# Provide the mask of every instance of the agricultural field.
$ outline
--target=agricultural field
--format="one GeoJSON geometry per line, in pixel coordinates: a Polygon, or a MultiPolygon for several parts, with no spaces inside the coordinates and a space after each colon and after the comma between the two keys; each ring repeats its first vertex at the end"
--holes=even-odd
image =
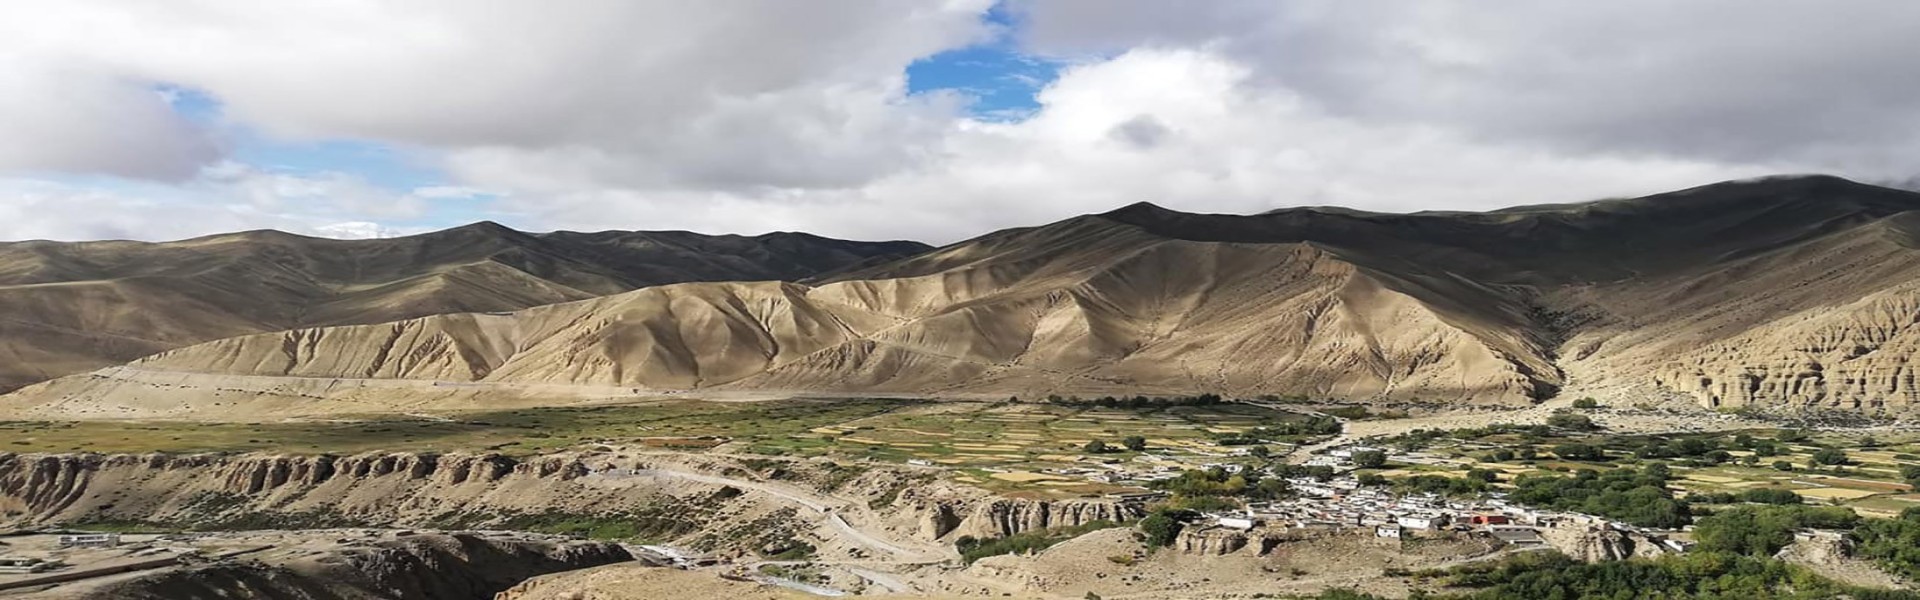
{"type": "Polygon", "coordinates": [[[1524,428],[1494,428],[1487,430],[1462,430],[1435,436],[1404,436],[1386,442],[1403,449],[1418,448],[1374,472],[1393,479],[1425,474],[1460,476],[1470,469],[1485,469],[1499,474],[1494,488],[1508,487],[1513,478],[1530,473],[1567,473],[1582,469],[1600,470],[1656,462],[1668,464],[1676,475],[1671,487],[1682,495],[1705,499],[1707,494],[1738,494],[1758,489],[1788,490],[1800,495],[1807,504],[1846,506],[1866,516],[1891,517],[1910,507],[1920,506],[1920,495],[1903,477],[1902,466],[1920,465],[1920,437],[1910,433],[1803,432],[1789,429],[1757,429],[1693,434],[1615,435],[1602,431],[1531,430],[1524,428]],[[1555,449],[1572,444],[1598,448],[1605,457],[1572,459],[1560,456],[1555,449]]]}
{"type": "MultiPolygon", "coordinates": [[[[1211,462],[1245,461],[1245,446],[1223,446],[1221,438],[1304,419],[1297,413],[1246,404],[1170,405],[1128,408],[1038,403],[857,399],[795,400],[756,402],[711,402],[675,400],[608,406],[393,415],[257,424],[145,421],[0,422],[0,452],[192,453],[253,451],[301,454],[401,451],[424,452],[489,451],[512,455],[528,455],[602,445],[795,457],[826,457],[844,461],[919,462],[951,469],[960,481],[1004,492],[1080,495],[1139,489],[1047,472],[1102,463],[1187,468],[1211,462]],[[1133,436],[1145,439],[1144,451],[1127,450],[1124,441],[1133,436]],[[1107,452],[1087,453],[1087,443],[1098,439],[1107,445],[1107,452]]],[[[1287,436],[1267,448],[1277,454],[1289,449],[1287,436]]]]}
{"type": "MultiPolygon", "coordinates": [[[[1236,447],[1221,445],[1217,440],[1258,427],[1269,427],[1302,419],[1299,414],[1251,405],[1229,404],[1143,408],[1108,408],[1085,405],[1017,403],[951,403],[914,407],[811,431],[830,440],[839,452],[893,462],[917,460],[960,470],[963,482],[1001,491],[1050,491],[1076,494],[1099,493],[1133,488],[1101,484],[1084,478],[1045,473],[1055,469],[1087,466],[1090,461],[1133,463],[1145,453],[1149,462],[1160,461],[1172,466],[1191,466],[1205,461],[1230,461],[1236,447]],[[1145,439],[1145,452],[1127,450],[1121,442],[1132,435],[1145,439]],[[1093,440],[1106,444],[1107,452],[1090,454],[1084,448],[1093,440]]],[[[1277,453],[1287,449],[1282,445],[1270,448],[1277,453]]]]}
{"type": "Polygon", "coordinates": [[[900,400],[850,399],[842,400],[788,400],[750,403],[722,403],[681,400],[610,406],[374,416],[258,424],[151,421],[0,422],[0,452],[192,453],[261,451],[306,454],[381,451],[447,452],[452,451],[493,451],[511,455],[529,455],[595,444],[614,444],[702,449],[725,443],[750,444],[808,434],[809,429],[878,415],[920,403],[900,400]]]}

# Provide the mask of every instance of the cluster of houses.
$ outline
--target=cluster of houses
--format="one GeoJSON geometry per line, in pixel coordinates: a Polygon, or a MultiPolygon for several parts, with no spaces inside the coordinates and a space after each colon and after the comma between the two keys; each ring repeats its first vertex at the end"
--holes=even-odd
{"type": "Polygon", "coordinates": [[[1297,495],[1291,499],[1251,503],[1240,513],[1212,515],[1216,526],[1241,529],[1263,526],[1271,528],[1324,529],[1370,528],[1377,537],[1395,539],[1444,531],[1485,531],[1515,546],[1545,546],[1537,528],[1556,526],[1573,516],[1533,510],[1512,505],[1499,499],[1464,501],[1427,494],[1397,496],[1383,489],[1362,487],[1351,477],[1340,477],[1326,483],[1306,478],[1291,480],[1297,495]]]}
{"type": "MultiPolygon", "coordinates": [[[[1295,497],[1282,500],[1249,503],[1243,511],[1203,515],[1215,527],[1248,530],[1256,527],[1310,529],[1371,529],[1376,537],[1396,539],[1448,531],[1475,531],[1484,533],[1519,548],[1547,547],[1540,530],[1559,527],[1633,529],[1592,515],[1535,509],[1506,502],[1498,493],[1484,499],[1453,499],[1431,494],[1398,495],[1381,488],[1362,486],[1351,472],[1355,453],[1385,452],[1395,461],[1432,464],[1447,462],[1439,457],[1397,453],[1385,448],[1355,445],[1335,448],[1309,458],[1304,464],[1348,471],[1326,481],[1308,477],[1287,478],[1295,497]]],[[[1113,462],[1059,469],[1061,475],[1074,475],[1112,483],[1145,483],[1179,476],[1183,466],[1170,458],[1143,455],[1132,465],[1113,462]]],[[[1109,495],[1119,501],[1146,502],[1166,496],[1158,491],[1109,495]]],[[[1197,465],[1237,472],[1246,467],[1231,463],[1197,465]]]]}

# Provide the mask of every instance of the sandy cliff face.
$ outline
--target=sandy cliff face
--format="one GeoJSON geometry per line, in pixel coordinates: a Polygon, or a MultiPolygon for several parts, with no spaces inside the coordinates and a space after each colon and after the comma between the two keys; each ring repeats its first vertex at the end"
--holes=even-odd
{"type": "Polygon", "coordinates": [[[350,456],[0,454],[0,525],[106,522],[142,522],[182,528],[251,529],[379,526],[455,529],[483,527],[538,529],[562,521],[615,523],[654,539],[670,540],[701,551],[749,552],[793,538],[815,544],[823,555],[872,556],[876,553],[949,553],[951,539],[963,534],[986,539],[1039,529],[1138,518],[1141,508],[1100,499],[1041,500],[1005,498],[946,482],[917,481],[900,492],[902,474],[877,466],[836,491],[811,488],[808,462],[789,463],[779,479],[766,479],[729,460],[665,455],[569,454],[520,459],[488,454],[370,454],[350,456]],[[892,536],[895,542],[846,537],[831,513],[892,536]],[[885,496],[884,507],[868,511],[869,502],[885,496]]]}
{"type": "Polygon", "coordinates": [[[303,598],[343,600],[485,600],[529,578],[632,560],[632,556],[617,544],[556,539],[534,536],[424,533],[368,542],[351,542],[288,554],[276,552],[259,559],[218,561],[134,576],[104,584],[84,584],[78,589],[41,595],[69,600],[173,600],[185,598],[303,598]]]}

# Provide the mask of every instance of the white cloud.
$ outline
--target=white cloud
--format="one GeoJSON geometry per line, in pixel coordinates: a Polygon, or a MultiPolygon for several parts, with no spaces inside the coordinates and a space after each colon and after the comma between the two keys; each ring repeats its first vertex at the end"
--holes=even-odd
{"type": "Polygon", "coordinates": [[[0,52],[0,137],[0,171],[25,171],[107,173],[158,179],[176,179],[191,176],[203,163],[218,155],[214,139],[174,112],[163,95],[143,83],[79,64],[61,65],[39,64],[0,52]]]}
{"type": "MultiPolygon", "coordinates": [[[[913,148],[950,118],[956,105],[905,98],[902,67],[914,59],[979,39],[989,31],[979,20],[986,1],[910,2],[859,0],[819,3],[760,0],[705,2],[594,0],[559,3],[447,0],[396,3],[371,0],[148,2],[120,0],[45,0],[0,3],[0,52],[57,68],[90,64],[99,78],[157,81],[197,89],[221,100],[227,117],[283,136],[382,140],[450,150],[455,168],[504,162],[564,163],[592,177],[625,186],[838,186],[855,184],[913,160],[913,148]]],[[[58,105],[61,89],[15,87],[38,105],[58,105]]]]}
{"type": "Polygon", "coordinates": [[[358,217],[370,216],[391,221],[409,221],[427,216],[429,203],[447,200],[444,189],[430,188],[398,192],[369,184],[354,175],[339,173],[296,175],[257,171],[235,163],[216,163],[191,180],[176,183],[108,178],[0,178],[0,240],[50,239],[71,241],[101,239],[169,240],[245,230],[274,229],[306,235],[342,238],[387,237],[421,232],[421,227],[403,227],[360,221],[358,217]]]}
{"type": "Polygon", "coordinates": [[[1920,52],[1920,4],[1855,0],[1816,4],[1771,0],[1541,2],[1500,8],[1452,0],[1403,5],[1308,0],[1183,3],[1052,0],[1018,1],[1026,48],[1077,64],[1041,90],[1040,109],[1011,122],[998,115],[966,116],[963,96],[906,93],[903,71],[913,60],[990,36],[985,0],[797,2],[634,2],[607,0],[539,4],[485,0],[146,3],[124,0],[0,2],[0,67],[12,97],[0,97],[0,127],[22,131],[26,143],[0,147],[0,171],[71,171],[187,181],[96,186],[0,179],[0,237],[130,235],[152,238],[255,226],[347,234],[383,230],[334,224],[433,221],[446,202],[484,203],[510,224],[529,229],[682,228],[713,232],[805,230],[828,235],[944,241],[1149,200],[1192,211],[1247,212],[1292,205],[1339,204],[1377,210],[1493,207],[1652,192],[1773,172],[1829,171],[1870,180],[1907,180],[1920,168],[1920,80],[1904,76],[1906,57],[1920,52]],[[429,155],[451,181],[410,191],[382,188],[349,173],[292,174],[225,162],[217,150],[222,126],[298,138],[373,140],[429,155]],[[220,100],[224,120],[201,132],[166,109],[152,83],[190,87],[220,100]],[[167,205],[205,214],[186,223],[167,205]]]}
{"type": "Polygon", "coordinates": [[[1022,37],[1033,51],[1075,54],[1149,46],[1207,48],[1251,68],[1250,85],[1288,89],[1328,113],[1373,123],[1410,123],[1444,128],[1489,141],[1527,141],[1565,152],[1651,154],[1726,161],[1790,160],[1861,175],[1908,174],[1920,169],[1911,158],[1920,142],[1920,78],[1905,76],[1920,48],[1920,3],[1879,0],[1700,0],[1534,1],[1493,6],[1469,0],[1431,0],[1411,4],[1320,0],[1227,0],[1180,4],[1138,0],[1014,0],[1029,24],[1022,37]]]}
{"type": "Polygon", "coordinates": [[[304,232],[318,237],[353,240],[376,239],[397,237],[419,232],[384,226],[378,223],[361,221],[328,224],[310,227],[304,232]]]}
{"type": "Polygon", "coordinates": [[[1495,144],[1430,126],[1373,124],[1330,114],[1285,89],[1249,85],[1251,70],[1225,56],[1196,50],[1139,50],[1068,70],[1039,96],[1043,109],[1022,123],[956,122],[935,156],[924,164],[855,189],[751,194],[720,192],[645,193],[615,190],[517,197],[507,203],[560,228],[585,228],[617,222],[711,230],[805,229],[823,234],[867,238],[906,237],[943,242],[999,228],[1031,225],[1144,200],[1193,211],[1253,212],[1294,205],[1337,204],[1388,212],[1434,208],[1484,208],[1663,191],[1709,181],[1773,172],[1769,166],[1651,157],[1567,156],[1530,144],[1495,144]],[[1122,133],[1130,128],[1151,129],[1152,144],[1122,133]]]}

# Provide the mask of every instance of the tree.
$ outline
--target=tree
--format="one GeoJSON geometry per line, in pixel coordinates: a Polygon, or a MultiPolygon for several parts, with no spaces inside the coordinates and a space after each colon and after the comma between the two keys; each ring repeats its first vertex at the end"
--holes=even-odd
{"type": "Polygon", "coordinates": [[[1264,478],[1254,485],[1254,495],[1260,498],[1269,500],[1289,497],[1292,493],[1291,486],[1285,479],[1275,478],[1264,478]]]}
{"type": "Polygon", "coordinates": [[[1099,454],[1108,452],[1108,447],[1105,442],[1095,439],[1087,442],[1083,447],[1083,452],[1090,454],[1099,454]]]}
{"type": "Polygon", "coordinates": [[[1248,449],[1250,456],[1262,459],[1268,459],[1271,455],[1271,451],[1266,445],[1255,445],[1248,449]]]}
{"type": "Polygon", "coordinates": [[[1920,489],[1920,465],[1903,465],[1900,470],[1903,479],[1907,481],[1910,486],[1920,489]]]}
{"type": "Polygon", "coordinates": [[[1754,445],[1755,441],[1752,435],[1743,432],[1735,435],[1734,439],[1734,443],[1737,447],[1745,449],[1751,449],[1754,445]]]}
{"type": "Polygon", "coordinates": [[[1743,491],[1738,496],[1739,500],[1749,503],[1783,505],[1801,504],[1804,500],[1800,495],[1790,490],[1775,488],[1756,488],[1743,491]]]}
{"type": "Polygon", "coordinates": [[[1783,460],[1778,460],[1771,463],[1772,468],[1782,471],[1794,471],[1794,466],[1790,462],[1783,460]]]}
{"type": "Polygon", "coordinates": [[[1514,460],[1515,454],[1512,450],[1504,448],[1494,450],[1489,457],[1496,462],[1504,462],[1514,460]]]}
{"type": "Polygon", "coordinates": [[[1142,540],[1151,547],[1165,547],[1172,544],[1184,526],[1182,522],[1165,512],[1157,512],[1142,520],[1139,526],[1146,539],[1142,540]]]}
{"type": "Polygon", "coordinates": [[[1564,459],[1570,460],[1593,461],[1605,460],[1606,456],[1603,450],[1593,445],[1581,443],[1568,443],[1553,447],[1554,454],[1564,459]]]}
{"type": "Polygon", "coordinates": [[[1144,451],[1147,447],[1147,441],[1143,436],[1135,435],[1123,437],[1122,444],[1127,450],[1137,452],[1144,451]]]}
{"type": "Polygon", "coordinates": [[[1813,453],[1810,458],[1813,463],[1819,465],[1837,465],[1846,464],[1849,459],[1848,455],[1843,451],[1836,449],[1829,448],[1819,450],[1813,453]]]}
{"type": "Polygon", "coordinates": [[[1498,472],[1488,469],[1475,468],[1470,470],[1465,474],[1469,478],[1476,479],[1490,483],[1498,482],[1498,472]]]}
{"type": "Polygon", "coordinates": [[[1587,415],[1564,411],[1557,411],[1548,417],[1546,424],[1551,427],[1576,431],[1589,431],[1597,427],[1587,415]]]}
{"type": "Polygon", "coordinates": [[[1370,451],[1361,451],[1352,453],[1352,461],[1360,468],[1378,468],[1385,465],[1387,458],[1384,452],[1368,450],[1370,451]]]}

